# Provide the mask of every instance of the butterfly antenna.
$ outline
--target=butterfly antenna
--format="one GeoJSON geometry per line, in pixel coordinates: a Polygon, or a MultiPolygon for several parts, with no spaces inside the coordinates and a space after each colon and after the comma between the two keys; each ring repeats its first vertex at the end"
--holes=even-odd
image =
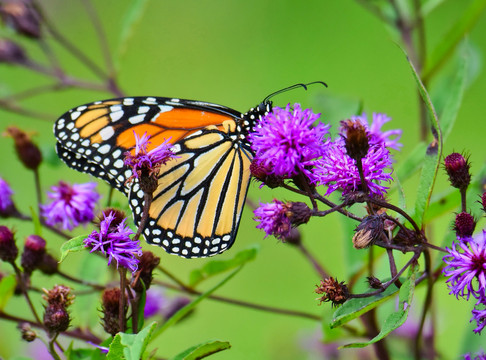
{"type": "Polygon", "coordinates": [[[322,81],[315,81],[305,84],[301,83],[295,84],[285,88],[279,90],[271,94],[264,98],[263,103],[267,103],[268,102],[270,98],[274,97],[274,96],[287,91],[302,87],[306,90],[309,85],[318,84],[325,85],[323,86],[327,87],[327,84],[322,81]]]}

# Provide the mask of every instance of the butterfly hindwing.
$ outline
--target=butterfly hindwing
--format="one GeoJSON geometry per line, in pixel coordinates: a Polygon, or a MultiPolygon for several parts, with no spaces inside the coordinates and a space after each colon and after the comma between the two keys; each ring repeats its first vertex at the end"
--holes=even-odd
{"type": "Polygon", "coordinates": [[[135,145],[134,131],[139,137],[146,133],[150,135],[150,150],[169,138],[174,147],[177,158],[170,161],[160,169],[158,187],[154,193],[144,234],[148,242],[163,247],[167,252],[186,257],[207,257],[221,252],[233,245],[250,178],[249,167],[252,155],[245,138],[245,130],[241,127],[242,115],[236,111],[219,105],[201,102],[166,98],[137,97],[101,101],[77,107],[64,114],[55,124],[54,131],[58,141],[57,150],[61,159],[76,170],[89,173],[108,182],[112,186],[129,196],[129,203],[134,215],[135,223],[139,225],[143,208],[143,194],[136,180],[130,186],[126,183],[132,173],[123,163],[123,154],[135,145]]]}

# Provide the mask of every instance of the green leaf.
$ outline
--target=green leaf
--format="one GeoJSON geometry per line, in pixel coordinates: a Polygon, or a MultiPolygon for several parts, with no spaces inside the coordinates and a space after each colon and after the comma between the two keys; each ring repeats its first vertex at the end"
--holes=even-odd
{"type": "Polygon", "coordinates": [[[70,252],[77,252],[82,251],[87,249],[84,245],[84,240],[90,235],[81,235],[76,237],[75,237],[67,241],[62,244],[60,249],[61,253],[61,257],[59,261],[60,264],[70,252]]]}
{"type": "Polygon", "coordinates": [[[419,91],[428,111],[434,135],[434,140],[428,147],[426,151],[418,187],[417,196],[415,204],[415,212],[413,217],[419,228],[422,226],[423,219],[431,196],[439,168],[442,151],[442,135],[437,116],[429,95],[418,74],[412,62],[409,59],[409,64],[418,87],[419,91]]]}
{"type": "Polygon", "coordinates": [[[199,303],[210,295],[222,286],[234,276],[242,269],[243,265],[242,265],[236,269],[225,278],[212,288],[193,300],[193,301],[178,311],[163,324],[160,328],[156,330],[152,337],[152,340],[162,334],[163,332],[176,323],[181,319],[189,312],[196,307],[199,303]]]}
{"type": "Polygon", "coordinates": [[[92,360],[95,355],[95,352],[100,351],[95,348],[87,349],[74,349],[73,346],[73,342],[71,342],[69,346],[64,352],[64,354],[67,360],[85,360],[89,359],[92,360]]]}
{"type": "Polygon", "coordinates": [[[8,301],[12,296],[14,293],[15,288],[17,283],[16,278],[14,274],[12,274],[2,278],[0,281],[0,313],[4,309],[8,301]]]}
{"type": "Polygon", "coordinates": [[[450,57],[458,43],[463,39],[464,35],[470,31],[479,19],[486,6],[486,0],[473,0],[470,4],[464,11],[461,16],[452,27],[447,34],[441,37],[442,40],[431,53],[425,65],[422,75],[422,79],[429,79],[440,66],[450,57]]]}
{"type": "Polygon", "coordinates": [[[110,345],[109,351],[107,355],[107,359],[116,359],[137,360],[142,359],[153,332],[157,324],[156,322],[153,322],[138,333],[134,334],[118,333],[115,337],[110,345]]]}
{"type": "MultiPolygon", "coordinates": [[[[353,298],[347,301],[334,312],[332,321],[330,325],[331,328],[336,328],[356,318],[369,311],[393,297],[399,290],[393,283],[383,292],[375,296],[362,298],[353,298]]],[[[370,289],[370,291],[377,291],[374,289],[370,289]]]]}
{"type": "Polygon", "coordinates": [[[230,342],[224,342],[216,340],[208,341],[191,347],[177,355],[169,359],[172,360],[197,360],[211,355],[218,352],[231,348],[230,342]]]}
{"type": "Polygon", "coordinates": [[[405,283],[401,286],[399,294],[399,304],[398,306],[399,310],[390,314],[384,321],[379,334],[369,341],[367,342],[348,344],[341,347],[342,348],[361,348],[377,342],[383,339],[393,331],[402,325],[406,321],[411,304],[413,299],[413,295],[415,287],[415,277],[416,271],[411,270],[411,274],[405,283]]]}
{"type": "Polygon", "coordinates": [[[127,12],[123,20],[122,29],[121,27],[118,49],[118,56],[115,57],[116,65],[115,67],[118,71],[120,67],[120,62],[126,52],[128,47],[128,43],[130,39],[133,35],[137,26],[139,25],[142,18],[144,12],[150,0],[133,0],[130,7],[127,12]]]}
{"type": "Polygon", "coordinates": [[[225,260],[212,260],[208,262],[200,269],[196,269],[191,272],[189,278],[189,283],[192,287],[211,277],[222,273],[235,268],[255,259],[259,249],[258,245],[241,251],[236,254],[233,259],[225,260]]]}

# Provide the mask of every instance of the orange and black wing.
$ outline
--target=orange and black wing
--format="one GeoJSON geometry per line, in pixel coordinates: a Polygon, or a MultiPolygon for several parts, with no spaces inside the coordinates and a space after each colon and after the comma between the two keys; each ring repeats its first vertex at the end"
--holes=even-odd
{"type": "Polygon", "coordinates": [[[185,257],[204,257],[214,255],[228,249],[234,242],[250,178],[249,166],[253,156],[245,137],[246,131],[242,126],[242,115],[236,111],[219,105],[195,101],[165,98],[145,97],[137,97],[101,101],[77,107],[64,114],[54,125],[58,155],[69,166],[79,171],[86,172],[104,180],[127,195],[137,226],[140,221],[143,208],[143,192],[135,180],[128,188],[125,184],[132,171],[123,164],[124,153],[135,145],[134,131],[139,137],[146,133],[151,135],[149,150],[156,147],[168,138],[173,145],[177,156],[161,168],[158,177],[158,188],[154,193],[149,212],[149,220],[144,230],[145,237],[149,243],[161,246],[169,253],[185,257]]]}

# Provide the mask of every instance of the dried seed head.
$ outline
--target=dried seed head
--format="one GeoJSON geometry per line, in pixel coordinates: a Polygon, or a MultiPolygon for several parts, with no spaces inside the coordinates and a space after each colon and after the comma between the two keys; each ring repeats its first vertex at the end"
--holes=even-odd
{"type": "Polygon", "coordinates": [[[46,249],[46,241],[38,235],[31,235],[26,238],[23,251],[21,258],[21,264],[25,272],[30,273],[39,267],[43,259],[46,249]]]}
{"type": "Polygon", "coordinates": [[[141,256],[137,272],[136,272],[131,285],[134,290],[138,292],[142,292],[144,287],[147,291],[149,289],[152,282],[153,276],[153,270],[158,266],[160,262],[160,258],[156,256],[150,251],[144,251],[141,256]]]}
{"type": "Polygon", "coordinates": [[[16,245],[13,232],[5,226],[0,226],[0,259],[6,262],[14,262],[18,254],[18,249],[16,245]]]}
{"type": "Polygon", "coordinates": [[[444,166],[447,173],[449,177],[449,180],[452,186],[459,189],[464,190],[469,186],[471,180],[471,176],[469,171],[470,167],[469,158],[462,155],[458,153],[453,153],[444,158],[444,166]]]}
{"type": "Polygon", "coordinates": [[[357,160],[363,158],[367,155],[369,148],[369,137],[365,127],[358,119],[354,121],[349,119],[347,120],[341,121],[341,127],[340,131],[345,141],[345,146],[347,154],[353,159],[357,160]]]}
{"type": "Polygon", "coordinates": [[[44,325],[51,337],[55,334],[65,331],[69,327],[70,321],[70,316],[67,307],[72,304],[74,297],[70,292],[71,288],[61,285],[56,285],[50,290],[44,289],[45,295],[42,296],[47,302],[44,315],[44,325]]]}
{"type": "Polygon", "coordinates": [[[23,131],[14,126],[9,126],[6,131],[6,134],[14,139],[15,144],[15,148],[18,156],[22,163],[29,169],[33,170],[37,169],[42,161],[42,155],[38,147],[33,143],[28,135],[23,131]]]}
{"type": "Polygon", "coordinates": [[[453,228],[458,238],[468,238],[472,236],[476,225],[476,221],[472,215],[466,212],[462,212],[457,214],[455,219],[454,228],[453,228]]]}
{"type": "Polygon", "coordinates": [[[11,27],[21,34],[33,38],[40,38],[41,34],[40,25],[40,16],[30,2],[25,0],[8,0],[3,2],[0,8],[0,14],[5,24],[11,27]]]}
{"type": "Polygon", "coordinates": [[[331,301],[333,306],[336,306],[344,303],[349,297],[349,291],[347,287],[343,282],[339,283],[338,280],[333,278],[332,276],[321,281],[320,285],[316,285],[316,290],[314,291],[318,294],[323,294],[323,296],[317,299],[320,301],[319,305],[323,302],[331,301]]]}
{"type": "MultiPolygon", "coordinates": [[[[119,322],[119,305],[121,294],[119,287],[105,290],[102,296],[102,314],[103,312],[102,324],[105,331],[113,336],[120,331],[119,322]]],[[[125,315],[127,309],[125,306],[125,315]]]]}

